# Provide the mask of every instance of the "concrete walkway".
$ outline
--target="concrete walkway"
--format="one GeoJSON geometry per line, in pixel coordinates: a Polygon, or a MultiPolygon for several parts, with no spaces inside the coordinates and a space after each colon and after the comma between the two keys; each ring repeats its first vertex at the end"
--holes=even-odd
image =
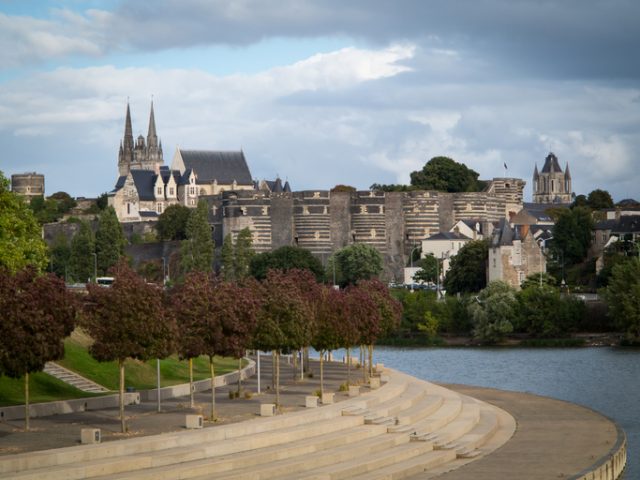
{"type": "Polygon", "coordinates": [[[536,480],[568,478],[576,478],[606,456],[617,443],[619,433],[614,423],[590,409],[571,403],[535,395],[459,385],[443,385],[453,390],[493,404],[508,412],[517,420],[517,432],[506,444],[490,455],[445,474],[426,474],[414,477],[418,479],[459,480],[490,480],[503,479],[536,480]]]}

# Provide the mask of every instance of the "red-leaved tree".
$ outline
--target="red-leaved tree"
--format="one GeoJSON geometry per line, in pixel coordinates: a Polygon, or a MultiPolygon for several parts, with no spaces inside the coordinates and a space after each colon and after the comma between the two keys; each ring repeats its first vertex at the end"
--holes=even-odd
{"type": "Polygon", "coordinates": [[[77,303],[73,294],[68,292],[63,280],[52,274],[39,275],[34,268],[28,267],[14,274],[5,269],[0,270],[0,310],[2,317],[0,324],[0,373],[13,378],[24,377],[25,393],[25,429],[29,431],[29,373],[43,370],[46,362],[61,359],[64,355],[64,338],[71,334],[75,325],[77,303]]]}
{"type": "Polygon", "coordinates": [[[112,270],[114,281],[111,287],[106,288],[96,284],[87,285],[89,293],[85,306],[85,314],[86,329],[94,341],[90,348],[90,354],[99,361],[117,361],[119,368],[120,417],[122,433],[126,432],[126,425],[124,413],[125,359],[130,358],[146,361],[155,358],[165,358],[171,352],[176,330],[172,315],[166,315],[162,289],[155,285],[148,284],[129,267],[124,261],[120,261],[112,270]]]}
{"type": "Polygon", "coordinates": [[[342,291],[326,286],[319,289],[316,305],[316,329],[311,344],[315,350],[319,352],[320,358],[320,387],[321,395],[324,395],[324,383],[323,358],[325,353],[343,346],[343,340],[341,335],[342,329],[342,325],[346,320],[346,305],[345,296],[342,291]]]}

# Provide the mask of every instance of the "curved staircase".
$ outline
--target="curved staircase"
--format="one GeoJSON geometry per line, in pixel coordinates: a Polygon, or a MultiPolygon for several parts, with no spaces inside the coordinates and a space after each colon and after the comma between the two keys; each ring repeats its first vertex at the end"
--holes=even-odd
{"type": "Polygon", "coordinates": [[[129,439],[97,445],[71,447],[0,458],[0,477],[20,479],[195,479],[363,479],[399,479],[421,474],[420,478],[429,478],[485,455],[508,440],[516,429],[513,417],[498,408],[433,384],[390,370],[381,387],[351,398],[333,404],[272,417],[196,430],[129,439]]]}

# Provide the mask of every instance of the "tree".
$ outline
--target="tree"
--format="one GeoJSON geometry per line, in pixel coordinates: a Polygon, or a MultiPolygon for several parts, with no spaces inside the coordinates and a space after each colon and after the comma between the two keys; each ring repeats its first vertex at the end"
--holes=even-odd
{"type": "Polygon", "coordinates": [[[628,261],[618,264],[613,267],[608,287],[604,291],[604,296],[608,306],[609,312],[609,316],[615,319],[620,329],[624,331],[633,342],[637,342],[640,338],[640,259],[634,258],[628,261]]]}
{"type": "Polygon", "coordinates": [[[381,330],[380,319],[378,314],[377,307],[372,297],[365,289],[355,285],[351,285],[346,288],[345,293],[346,308],[345,311],[346,315],[340,327],[340,334],[343,344],[347,351],[347,384],[350,384],[351,378],[351,348],[357,345],[361,345],[378,336],[381,330]]]}
{"type": "Polygon", "coordinates": [[[338,184],[331,189],[331,192],[347,192],[352,193],[356,192],[356,189],[352,186],[345,185],[341,184],[338,184]]]}
{"type": "Polygon", "coordinates": [[[481,190],[482,185],[478,181],[479,174],[461,163],[456,162],[450,158],[442,156],[431,158],[420,171],[415,171],[410,174],[411,181],[411,185],[419,189],[426,190],[435,190],[449,192],[472,192],[481,190]]]}
{"type": "Polygon", "coordinates": [[[7,268],[10,272],[15,272],[31,264],[39,270],[45,269],[47,264],[47,256],[46,245],[42,239],[41,229],[31,211],[20,197],[9,190],[9,183],[0,170],[0,267],[7,268]]]}
{"type": "Polygon", "coordinates": [[[476,298],[476,302],[472,302],[469,306],[469,313],[472,318],[474,325],[473,333],[475,337],[484,343],[494,343],[502,340],[505,335],[513,331],[513,325],[512,320],[516,317],[518,303],[515,290],[511,286],[504,282],[500,281],[493,281],[486,288],[482,290],[476,298]]]}
{"type": "Polygon", "coordinates": [[[101,211],[107,208],[108,204],[108,193],[104,192],[96,199],[96,204],[97,208],[101,211]]]}
{"type": "Polygon", "coordinates": [[[244,228],[237,234],[234,252],[234,274],[236,279],[239,280],[246,278],[249,274],[249,268],[252,257],[255,253],[252,247],[253,243],[252,233],[249,228],[244,228]]]}
{"type": "Polygon", "coordinates": [[[369,354],[369,374],[373,375],[373,346],[378,338],[389,336],[399,326],[402,315],[402,305],[394,298],[390,295],[388,287],[378,280],[374,279],[359,282],[357,286],[367,292],[371,299],[375,307],[375,319],[368,319],[373,328],[362,330],[363,334],[362,343],[368,346],[369,354]],[[369,334],[364,334],[367,330],[369,334]]]}
{"type": "Polygon", "coordinates": [[[321,397],[324,393],[324,373],[323,366],[324,354],[328,351],[334,350],[343,346],[343,340],[340,334],[342,322],[345,322],[345,310],[346,306],[343,292],[334,288],[323,286],[319,292],[317,307],[316,322],[316,330],[311,343],[314,349],[319,352],[320,360],[320,387],[321,397]]]}
{"type": "Polygon", "coordinates": [[[439,260],[435,258],[434,254],[428,254],[423,258],[418,261],[417,266],[420,268],[413,277],[413,280],[417,282],[436,282],[438,274],[441,269],[439,265],[439,260]]]}
{"type": "Polygon", "coordinates": [[[614,203],[612,197],[608,191],[599,189],[595,189],[588,194],[587,199],[587,203],[590,208],[594,210],[598,210],[612,208],[614,207],[614,203]]]}
{"type": "Polygon", "coordinates": [[[195,270],[206,272],[210,271],[212,267],[214,251],[214,244],[212,239],[211,230],[207,219],[208,213],[208,209],[206,201],[200,200],[196,208],[191,211],[187,222],[186,231],[186,239],[182,241],[181,249],[182,267],[184,272],[195,270]]]}
{"type": "Polygon", "coordinates": [[[586,257],[591,244],[591,234],[593,227],[593,222],[590,210],[583,207],[577,207],[573,209],[564,209],[560,214],[553,228],[553,241],[551,242],[550,249],[556,261],[560,261],[565,265],[574,265],[583,261],[586,257]]]}
{"type": "Polygon", "coordinates": [[[54,273],[58,276],[66,280],[66,272],[70,257],[71,251],[70,245],[67,236],[60,232],[54,239],[52,243],[49,247],[50,271],[54,273]]]}
{"type": "Polygon", "coordinates": [[[375,248],[369,245],[361,243],[357,243],[345,247],[335,252],[329,262],[335,262],[336,268],[340,275],[339,280],[341,285],[355,284],[360,280],[365,280],[373,278],[377,276],[382,272],[383,268],[382,256],[375,248]]]}
{"type": "Polygon", "coordinates": [[[185,206],[176,204],[167,207],[163,213],[159,217],[156,226],[160,240],[182,240],[186,239],[186,232],[187,224],[191,209],[185,206]]]}
{"type": "Polygon", "coordinates": [[[309,288],[315,283],[315,279],[308,271],[294,270],[286,272],[271,270],[263,282],[261,290],[262,306],[258,315],[258,320],[253,343],[254,347],[260,350],[275,352],[275,362],[276,405],[280,404],[279,391],[279,356],[282,351],[294,351],[310,345],[314,334],[315,318],[313,307],[310,301],[309,288]]]}
{"type": "Polygon", "coordinates": [[[94,343],[90,347],[90,354],[99,361],[117,361],[119,366],[120,418],[122,433],[126,432],[124,409],[125,368],[124,363],[127,358],[137,359],[143,361],[155,358],[164,358],[170,351],[176,332],[173,316],[165,314],[167,310],[163,304],[163,292],[161,288],[147,283],[132,270],[122,259],[113,269],[114,281],[109,289],[96,284],[88,285],[85,326],[94,343]]]}
{"type": "Polygon", "coordinates": [[[86,221],[81,221],[79,230],[72,239],[71,244],[69,262],[69,268],[71,277],[76,281],[86,282],[94,276],[94,262],[95,246],[93,233],[89,225],[86,221]]]}
{"type": "Polygon", "coordinates": [[[320,260],[316,257],[308,250],[300,247],[290,246],[284,246],[270,252],[266,252],[258,254],[252,257],[250,265],[250,272],[252,276],[259,280],[266,278],[268,270],[275,269],[287,271],[293,269],[301,269],[311,271],[317,281],[322,281],[324,277],[324,268],[320,260]]]}
{"type": "Polygon", "coordinates": [[[555,287],[558,283],[556,279],[551,275],[547,273],[535,273],[526,277],[520,286],[522,290],[524,290],[530,287],[538,286],[542,285],[543,286],[555,287]]]}
{"type": "Polygon", "coordinates": [[[230,233],[224,237],[223,244],[221,250],[221,272],[224,279],[228,281],[235,279],[234,256],[234,252],[233,239],[230,233]]]}
{"type": "Polygon", "coordinates": [[[97,257],[97,268],[99,274],[104,274],[119,261],[124,252],[125,239],[122,228],[113,207],[108,207],[99,215],[98,225],[95,237],[95,246],[97,257]]]}
{"type": "Polygon", "coordinates": [[[486,267],[488,259],[488,240],[477,240],[466,243],[451,260],[449,270],[446,275],[444,282],[444,286],[448,294],[467,293],[477,292],[483,289],[486,285],[486,267]]]}
{"type": "Polygon", "coordinates": [[[589,207],[589,203],[586,196],[584,194],[580,194],[575,197],[574,201],[571,205],[571,208],[580,207],[589,207]]]}
{"type": "Polygon", "coordinates": [[[32,266],[13,274],[5,268],[0,269],[0,311],[2,311],[2,322],[0,322],[0,374],[15,378],[25,377],[25,429],[29,431],[29,374],[43,369],[46,362],[59,359],[64,356],[63,340],[73,331],[76,314],[76,303],[73,295],[68,292],[63,280],[52,274],[40,276],[32,266]]]}

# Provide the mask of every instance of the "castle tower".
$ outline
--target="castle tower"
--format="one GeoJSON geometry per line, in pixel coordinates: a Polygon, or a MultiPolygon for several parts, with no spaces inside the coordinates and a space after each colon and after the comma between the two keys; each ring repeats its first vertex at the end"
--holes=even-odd
{"type": "Polygon", "coordinates": [[[533,176],[533,203],[552,203],[567,204],[573,202],[573,193],[571,189],[571,178],[568,163],[564,172],[560,166],[557,158],[553,153],[549,153],[545,160],[544,166],[540,172],[539,172],[536,164],[533,176]]]}
{"type": "Polygon", "coordinates": [[[151,104],[148,134],[145,143],[145,138],[140,134],[134,142],[129,103],[127,103],[124,138],[120,145],[118,164],[119,172],[119,176],[126,176],[130,170],[149,170],[156,171],[163,163],[162,145],[157,135],[155,121],[153,102],[151,104]]]}

